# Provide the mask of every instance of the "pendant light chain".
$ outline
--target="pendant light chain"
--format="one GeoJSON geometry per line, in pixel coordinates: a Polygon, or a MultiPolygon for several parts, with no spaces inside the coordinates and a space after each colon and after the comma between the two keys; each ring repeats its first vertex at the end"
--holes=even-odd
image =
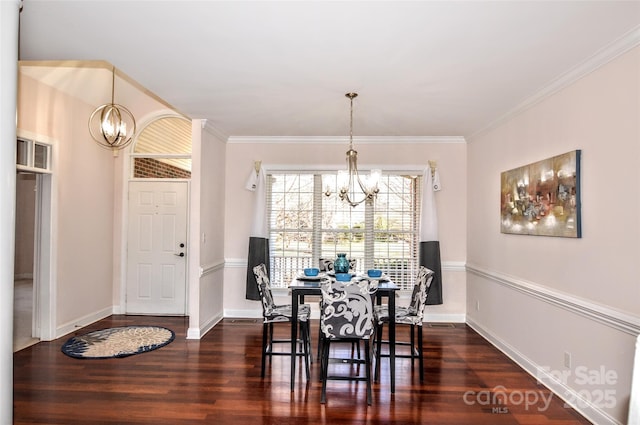
{"type": "Polygon", "coordinates": [[[350,149],[353,149],[353,99],[358,96],[358,95],[359,94],[351,92],[353,93],[347,93],[346,95],[350,100],[350,133],[349,137],[350,143],[350,149]]]}
{"type": "MultiPolygon", "coordinates": [[[[347,168],[346,172],[338,171],[338,187],[339,185],[338,195],[341,200],[353,207],[365,202],[369,203],[374,202],[379,191],[377,186],[379,178],[381,174],[381,170],[371,170],[370,177],[362,179],[359,174],[357,164],[357,152],[353,148],[353,100],[359,94],[352,92],[344,94],[350,99],[350,121],[349,144],[349,150],[347,153],[347,168]],[[354,201],[356,189],[356,182],[364,197],[358,201],[354,201]],[[345,180],[341,182],[341,176],[345,176],[345,180]]],[[[325,196],[331,196],[331,191],[328,186],[324,193],[325,196]]]]}
{"type": "Polygon", "coordinates": [[[112,69],[112,92],[111,103],[112,105],[116,102],[114,102],[115,96],[115,65],[112,69]]]}

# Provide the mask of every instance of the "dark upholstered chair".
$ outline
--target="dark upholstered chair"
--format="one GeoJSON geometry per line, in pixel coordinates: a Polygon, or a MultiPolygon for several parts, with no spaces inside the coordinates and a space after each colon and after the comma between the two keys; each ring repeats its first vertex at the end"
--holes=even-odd
{"type": "MultiPolygon", "coordinates": [[[[273,339],[273,332],[274,323],[291,323],[292,317],[292,307],[290,304],[286,305],[275,305],[271,291],[269,278],[265,264],[261,264],[253,268],[253,271],[261,298],[263,314],[263,331],[262,352],[261,377],[265,377],[265,364],[267,356],[282,355],[290,356],[291,352],[277,351],[273,351],[273,345],[277,343],[284,343],[291,344],[291,339],[273,339]]],[[[310,306],[307,304],[301,304],[298,309],[298,317],[301,339],[299,342],[302,350],[295,355],[304,357],[307,379],[308,381],[310,377],[309,361],[310,363],[310,306]]]]}
{"type": "Polygon", "coordinates": [[[367,389],[367,404],[371,405],[372,396],[371,385],[371,350],[370,341],[374,335],[374,316],[372,299],[378,287],[367,280],[361,280],[357,282],[341,282],[333,280],[323,281],[321,285],[322,297],[322,307],[320,319],[320,327],[322,343],[321,366],[322,391],[321,396],[321,403],[326,403],[326,388],[328,380],[345,380],[366,381],[367,389]],[[357,375],[344,375],[332,376],[328,374],[331,344],[335,342],[358,342],[364,341],[365,353],[365,359],[338,359],[339,364],[347,363],[365,364],[365,376],[357,375]]]}
{"type": "MultiPolygon", "coordinates": [[[[426,302],[433,278],[434,272],[421,265],[414,287],[409,307],[396,306],[395,322],[396,326],[401,325],[406,325],[410,326],[410,341],[396,341],[396,346],[401,345],[410,346],[410,354],[398,354],[396,351],[396,357],[405,358],[411,358],[413,366],[414,359],[419,358],[419,364],[420,380],[422,383],[424,377],[423,354],[423,347],[422,327],[426,302]],[[417,346],[415,339],[417,333],[417,346]]],[[[376,305],[374,309],[376,318],[376,328],[377,332],[376,341],[376,365],[375,380],[379,380],[380,368],[380,361],[381,357],[388,357],[388,354],[384,355],[381,352],[381,344],[389,341],[382,341],[383,325],[389,322],[389,313],[387,305],[376,305]]]]}

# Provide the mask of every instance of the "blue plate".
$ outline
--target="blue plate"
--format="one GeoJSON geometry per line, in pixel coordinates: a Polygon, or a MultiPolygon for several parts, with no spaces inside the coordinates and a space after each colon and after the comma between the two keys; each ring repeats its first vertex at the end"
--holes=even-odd
{"type": "Polygon", "coordinates": [[[346,282],[350,281],[353,276],[352,274],[348,273],[336,273],[335,276],[337,281],[346,282]]]}

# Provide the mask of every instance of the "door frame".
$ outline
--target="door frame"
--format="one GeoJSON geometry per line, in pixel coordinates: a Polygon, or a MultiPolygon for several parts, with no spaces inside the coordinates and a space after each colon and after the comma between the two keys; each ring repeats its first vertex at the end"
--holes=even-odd
{"type": "Polygon", "coordinates": [[[16,132],[17,138],[49,145],[51,149],[49,153],[49,168],[45,169],[15,165],[19,169],[36,174],[35,218],[34,231],[33,304],[32,325],[32,336],[43,341],[50,341],[57,338],[57,310],[56,306],[57,282],[57,255],[55,247],[57,243],[57,199],[54,195],[57,190],[58,140],[18,128],[16,132]]]}
{"type": "Polygon", "coordinates": [[[55,253],[53,242],[53,230],[52,179],[52,174],[36,173],[36,194],[35,221],[34,270],[33,283],[34,297],[32,323],[33,337],[49,341],[56,337],[55,323],[53,319],[55,315],[55,286],[54,259],[55,253]]]}
{"type": "MultiPolygon", "coordinates": [[[[127,272],[129,264],[128,260],[129,214],[129,183],[134,181],[140,183],[172,183],[181,182],[186,183],[187,192],[186,207],[186,252],[190,254],[190,230],[191,218],[190,214],[191,208],[191,181],[187,179],[153,179],[149,178],[141,179],[136,179],[130,178],[127,167],[123,167],[125,176],[124,180],[121,223],[120,228],[122,229],[121,236],[121,256],[119,305],[114,307],[114,314],[126,314],[127,308],[126,300],[127,288],[127,272]]],[[[189,263],[187,259],[185,274],[185,317],[189,317],[190,271],[189,263]]]]}

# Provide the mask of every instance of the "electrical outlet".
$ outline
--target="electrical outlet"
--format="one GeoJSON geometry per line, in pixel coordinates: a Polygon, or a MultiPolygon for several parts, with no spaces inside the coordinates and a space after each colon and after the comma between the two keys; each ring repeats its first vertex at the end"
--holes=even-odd
{"type": "Polygon", "coordinates": [[[476,311],[480,311],[480,304],[479,300],[476,300],[476,311]]]}
{"type": "Polygon", "coordinates": [[[567,368],[571,368],[572,359],[571,358],[571,353],[567,352],[564,352],[564,366],[567,368]]]}

